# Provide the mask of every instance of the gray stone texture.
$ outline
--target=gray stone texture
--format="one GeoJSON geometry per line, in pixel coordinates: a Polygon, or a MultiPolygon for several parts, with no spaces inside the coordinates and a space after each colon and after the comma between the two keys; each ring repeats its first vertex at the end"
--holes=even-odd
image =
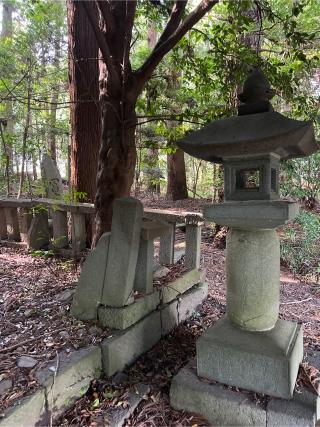
{"type": "Polygon", "coordinates": [[[68,245],[68,227],[67,212],[64,211],[54,210],[52,212],[53,238],[53,246],[58,249],[67,247],[68,245]]]}
{"type": "Polygon", "coordinates": [[[186,237],[185,260],[185,266],[188,268],[200,268],[201,241],[201,232],[202,226],[198,224],[186,224],[186,237]]]}
{"type": "Polygon", "coordinates": [[[2,208],[0,208],[0,239],[7,239],[7,232],[6,221],[5,210],[2,208]]]}
{"type": "Polygon", "coordinates": [[[28,239],[28,231],[30,227],[32,220],[33,216],[32,214],[32,210],[28,208],[19,208],[18,211],[19,226],[20,232],[21,241],[25,243],[29,244],[28,239]]]}
{"type": "Polygon", "coordinates": [[[302,403],[303,402],[298,402],[294,399],[290,400],[277,399],[273,399],[268,403],[267,410],[267,427],[314,427],[317,421],[315,407],[310,406],[302,403]]]}
{"type": "Polygon", "coordinates": [[[136,299],[134,303],[120,308],[114,307],[108,307],[100,306],[98,310],[98,316],[100,324],[105,327],[108,327],[122,330],[127,328],[136,323],[148,314],[157,309],[157,308],[160,303],[159,292],[155,292],[136,299]]]}
{"type": "Polygon", "coordinates": [[[248,231],[236,229],[230,229],[227,235],[226,256],[227,307],[227,316],[231,322],[243,329],[255,331],[269,330],[273,328],[278,318],[279,308],[280,282],[280,247],[278,235],[275,230],[264,230],[248,231]]]}
{"type": "Polygon", "coordinates": [[[85,249],[86,245],[86,234],[85,219],[85,215],[81,213],[71,213],[71,232],[72,248],[74,252],[74,253],[78,253],[84,249],[85,249]]]}
{"type": "Polygon", "coordinates": [[[20,239],[19,223],[18,221],[17,208],[13,208],[8,207],[4,208],[5,214],[5,215],[7,234],[7,236],[8,240],[12,240],[19,241],[20,239]]]}
{"type": "Polygon", "coordinates": [[[170,403],[173,408],[190,412],[194,412],[200,414],[209,421],[210,424],[216,426],[266,426],[266,413],[264,408],[251,401],[249,396],[231,390],[218,384],[211,384],[200,379],[196,374],[196,370],[190,364],[179,371],[173,379],[170,391],[170,403]]]}
{"type": "Polygon", "coordinates": [[[292,322],[279,319],[275,327],[271,331],[257,332],[245,331],[233,326],[227,319],[221,319],[214,326],[209,328],[197,341],[197,371],[199,376],[246,389],[278,397],[287,398],[292,397],[298,371],[299,365],[303,357],[303,338],[302,327],[292,322]]]}
{"type": "Polygon", "coordinates": [[[111,235],[103,295],[102,303],[108,306],[120,307],[128,304],[132,302],[134,281],[137,261],[139,248],[143,209],[141,202],[135,199],[129,197],[120,199],[114,201],[111,235]]]}
{"type": "Polygon", "coordinates": [[[205,219],[221,225],[249,230],[260,229],[274,229],[293,219],[298,215],[300,207],[298,203],[285,201],[286,200],[266,201],[260,200],[262,201],[232,201],[219,204],[215,204],[204,206],[203,214],[205,219]]]}
{"type": "Polygon", "coordinates": [[[169,234],[161,237],[160,238],[159,260],[161,264],[165,264],[168,265],[173,264],[174,258],[174,254],[175,232],[175,225],[173,224],[168,224],[169,228],[171,229],[169,234]]]}
{"type": "Polygon", "coordinates": [[[153,240],[159,237],[165,236],[170,234],[171,232],[171,227],[169,224],[158,221],[146,221],[146,220],[142,222],[141,234],[141,238],[145,240],[153,240]]]}
{"type": "Polygon", "coordinates": [[[35,250],[38,250],[50,244],[50,233],[48,221],[48,214],[46,211],[42,211],[38,210],[35,214],[31,222],[30,227],[28,231],[28,243],[29,247],[35,250]]]}
{"type": "Polygon", "coordinates": [[[140,243],[135,275],[134,284],[134,290],[144,294],[147,294],[153,291],[153,277],[154,255],[154,244],[153,240],[145,240],[141,238],[140,243]]]}
{"type": "Polygon", "coordinates": [[[96,248],[91,251],[83,265],[74,296],[71,307],[71,314],[77,318],[83,320],[93,320],[97,318],[97,312],[98,306],[102,299],[102,295],[105,277],[110,239],[110,233],[104,233],[99,240],[96,248]]]}
{"type": "Polygon", "coordinates": [[[162,304],[170,302],[188,290],[193,286],[201,282],[200,275],[201,277],[200,270],[194,269],[185,273],[184,273],[179,277],[173,281],[168,283],[160,288],[161,296],[161,300],[162,304]]]}
{"type": "Polygon", "coordinates": [[[42,158],[41,165],[41,174],[45,189],[46,197],[49,198],[56,198],[62,196],[63,190],[62,181],[60,173],[57,167],[52,158],[48,154],[44,154],[42,158]]]}
{"type": "Polygon", "coordinates": [[[21,399],[17,405],[10,408],[5,412],[5,416],[0,422],[0,426],[7,427],[16,427],[47,426],[51,424],[51,417],[54,419],[60,415],[85,393],[89,386],[92,379],[99,377],[101,372],[101,351],[99,347],[92,347],[77,351],[70,355],[63,353],[59,354],[59,363],[55,360],[45,368],[40,370],[35,374],[41,386],[34,394],[25,398],[21,399]],[[58,371],[54,371],[58,365],[58,371]]]}

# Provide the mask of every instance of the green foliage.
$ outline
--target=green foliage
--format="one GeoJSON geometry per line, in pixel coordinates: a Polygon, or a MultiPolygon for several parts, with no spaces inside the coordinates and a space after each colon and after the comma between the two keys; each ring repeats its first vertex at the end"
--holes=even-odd
{"type": "Polygon", "coordinates": [[[31,250],[30,253],[31,256],[35,258],[42,258],[46,259],[50,258],[54,256],[54,252],[51,250],[31,250]]]}
{"type": "Polygon", "coordinates": [[[284,235],[281,241],[281,258],[295,274],[306,275],[319,278],[320,274],[320,220],[319,215],[306,211],[302,211],[297,218],[294,225],[290,224],[284,228],[284,235]]]}

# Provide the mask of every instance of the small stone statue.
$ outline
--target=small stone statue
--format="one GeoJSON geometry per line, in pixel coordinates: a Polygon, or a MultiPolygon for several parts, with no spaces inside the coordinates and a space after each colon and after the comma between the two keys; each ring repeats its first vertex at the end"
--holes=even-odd
{"type": "Polygon", "coordinates": [[[243,103],[238,106],[238,115],[253,114],[263,112],[272,111],[273,109],[269,101],[275,94],[275,90],[271,88],[270,84],[268,80],[258,67],[254,67],[250,70],[250,74],[245,81],[243,87],[243,91],[238,95],[238,99],[243,103]]]}

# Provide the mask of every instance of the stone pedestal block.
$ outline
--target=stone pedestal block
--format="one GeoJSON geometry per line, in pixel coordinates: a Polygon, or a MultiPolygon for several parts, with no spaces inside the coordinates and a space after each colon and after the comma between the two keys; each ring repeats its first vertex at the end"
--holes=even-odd
{"type": "Polygon", "coordinates": [[[143,213],[143,207],[140,201],[132,198],[121,198],[114,201],[112,224],[108,258],[102,300],[102,304],[115,307],[119,307],[130,304],[133,300],[133,288],[137,261],[140,241],[140,237],[143,213]]]}
{"type": "Polygon", "coordinates": [[[86,233],[85,220],[85,216],[84,214],[72,213],[71,216],[71,230],[72,244],[72,248],[75,253],[77,253],[86,248],[86,233]]]}
{"type": "Polygon", "coordinates": [[[2,208],[0,208],[0,238],[3,239],[7,239],[7,232],[6,223],[5,210],[2,208]]]}
{"type": "Polygon", "coordinates": [[[153,240],[147,240],[141,239],[140,244],[136,269],[134,285],[134,289],[142,293],[147,294],[153,291],[153,276],[154,254],[154,244],[153,240]]]}
{"type": "Polygon", "coordinates": [[[49,244],[50,240],[50,233],[48,221],[48,213],[45,211],[37,211],[32,219],[30,227],[28,231],[28,243],[29,247],[35,250],[41,249],[49,244]]]}
{"type": "Polygon", "coordinates": [[[227,319],[222,319],[210,328],[197,340],[197,372],[198,376],[218,381],[225,384],[231,385],[277,397],[288,398],[292,397],[298,371],[299,365],[303,357],[303,334],[302,327],[292,322],[279,319],[272,330],[263,332],[245,331],[233,326],[227,319]]]}
{"type": "Polygon", "coordinates": [[[29,244],[28,237],[28,233],[32,220],[33,216],[32,215],[32,210],[27,208],[20,208],[19,211],[19,223],[20,231],[21,241],[26,243],[29,244]]]}
{"type": "Polygon", "coordinates": [[[5,211],[6,226],[7,230],[7,234],[8,240],[12,240],[19,241],[20,239],[20,235],[18,217],[16,208],[12,208],[8,207],[4,209],[5,211]]]}
{"type": "Polygon", "coordinates": [[[185,262],[185,266],[188,268],[200,268],[200,256],[201,236],[201,232],[202,226],[198,224],[186,224],[186,239],[185,262]]]}
{"type": "Polygon", "coordinates": [[[174,253],[175,231],[175,225],[173,224],[169,224],[169,225],[171,229],[169,234],[161,237],[160,240],[159,260],[161,264],[165,264],[168,265],[173,264],[174,260],[174,253]]]}
{"type": "Polygon", "coordinates": [[[64,248],[68,246],[68,231],[67,212],[63,211],[56,210],[52,213],[53,235],[53,244],[55,248],[64,248]]]}
{"type": "Polygon", "coordinates": [[[275,230],[249,230],[232,229],[228,232],[227,239],[226,272],[227,290],[227,315],[230,321],[242,329],[257,331],[269,330],[273,328],[278,318],[279,307],[280,279],[280,255],[279,240],[275,230]]]}

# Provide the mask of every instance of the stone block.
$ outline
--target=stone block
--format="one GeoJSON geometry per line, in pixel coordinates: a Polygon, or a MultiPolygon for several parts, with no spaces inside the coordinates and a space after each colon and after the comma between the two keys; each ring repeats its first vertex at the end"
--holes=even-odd
{"type": "Polygon", "coordinates": [[[25,243],[29,244],[28,237],[28,231],[31,225],[32,220],[33,216],[32,214],[32,210],[28,208],[19,208],[18,211],[19,225],[21,241],[25,243]]]}
{"type": "Polygon", "coordinates": [[[99,321],[102,326],[107,327],[124,330],[137,322],[151,312],[157,309],[160,302],[159,292],[155,292],[153,293],[139,298],[133,303],[129,305],[122,307],[114,307],[100,306],[98,310],[98,315],[99,321]]]}
{"type": "Polygon", "coordinates": [[[0,208],[0,239],[7,239],[7,232],[6,221],[5,210],[2,208],[0,208]]]}
{"type": "Polygon", "coordinates": [[[5,209],[4,207],[6,223],[7,235],[8,240],[12,240],[19,241],[20,239],[19,223],[18,221],[17,208],[6,207],[5,209]]]}
{"type": "Polygon", "coordinates": [[[196,224],[186,224],[186,237],[185,260],[185,266],[188,268],[200,268],[201,241],[201,235],[202,225],[196,224]]]}
{"type": "Polygon", "coordinates": [[[71,216],[71,230],[72,248],[74,252],[74,253],[78,253],[86,248],[86,234],[85,219],[85,215],[81,213],[73,213],[72,211],[71,216]]]}
{"type": "Polygon", "coordinates": [[[209,328],[197,341],[197,371],[199,376],[218,381],[225,384],[231,385],[277,397],[288,398],[292,397],[299,366],[303,356],[302,327],[292,322],[279,319],[273,330],[262,332],[254,332],[242,330],[233,326],[227,319],[222,318],[214,326],[209,328]]]}
{"type": "Polygon", "coordinates": [[[83,320],[92,320],[97,318],[97,311],[99,303],[101,303],[107,262],[110,238],[110,233],[104,233],[99,240],[97,245],[89,254],[82,267],[71,307],[71,314],[77,318],[83,320]]]}
{"type": "Polygon", "coordinates": [[[175,232],[175,225],[173,224],[168,224],[168,227],[170,227],[170,233],[167,235],[160,237],[160,242],[159,259],[160,263],[168,265],[173,264],[174,258],[174,254],[175,232]]]}
{"type": "Polygon", "coordinates": [[[180,296],[182,294],[188,290],[193,286],[200,283],[200,271],[196,269],[183,273],[180,277],[179,277],[173,281],[168,283],[160,288],[161,296],[161,303],[165,304],[180,296]]]}
{"type": "Polygon", "coordinates": [[[63,211],[55,210],[53,210],[52,214],[53,236],[53,245],[54,247],[59,249],[64,248],[68,246],[68,227],[67,212],[63,211]]]}
{"type": "Polygon", "coordinates": [[[162,222],[156,221],[143,221],[142,223],[141,234],[141,238],[145,240],[153,240],[159,237],[165,236],[170,234],[171,233],[171,229],[170,225],[162,222]]]}
{"type": "Polygon", "coordinates": [[[170,391],[170,403],[173,408],[197,413],[201,415],[209,421],[210,425],[221,426],[266,426],[266,412],[264,408],[251,401],[249,396],[238,392],[233,391],[219,384],[211,384],[198,378],[195,368],[190,364],[180,370],[173,379],[170,391]]]}
{"type": "Polygon", "coordinates": [[[101,345],[102,353],[102,364],[104,373],[109,377],[119,371],[123,370],[126,366],[134,362],[139,356],[153,347],[161,338],[160,315],[159,311],[157,311],[152,313],[123,333],[114,335],[104,340],[101,345]]]}
{"type": "Polygon", "coordinates": [[[134,289],[142,293],[147,294],[153,291],[153,278],[154,256],[154,244],[153,240],[145,240],[141,238],[140,243],[138,256],[135,275],[134,284],[134,289]]]}
{"type": "Polygon", "coordinates": [[[131,303],[133,295],[133,287],[139,248],[143,209],[141,202],[135,199],[129,197],[120,199],[114,201],[112,225],[107,266],[103,293],[102,304],[109,306],[120,307],[131,303]]]}
{"type": "Polygon", "coordinates": [[[165,335],[178,325],[183,322],[189,317],[200,307],[202,303],[206,298],[208,294],[208,287],[207,283],[201,283],[186,292],[177,299],[172,301],[171,303],[163,307],[161,311],[161,325],[162,335],[165,335]]]}
{"type": "Polygon", "coordinates": [[[41,249],[49,245],[50,239],[50,233],[48,221],[48,212],[39,210],[35,214],[31,222],[28,232],[28,243],[29,247],[35,250],[41,249]]]}
{"type": "Polygon", "coordinates": [[[267,410],[267,427],[314,427],[317,421],[316,416],[316,412],[315,408],[297,401],[294,399],[290,400],[278,399],[273,399],[268,403],[267,410]]]}
{"type": "Polygon", "coordinates": [[[58,196],[62,196],[63,192],[62,179],[58,167],[50,156],[45,153],[42,158],[41,165],[41,174],[44,185],[47,198],[57,198],[58,196]]]}

